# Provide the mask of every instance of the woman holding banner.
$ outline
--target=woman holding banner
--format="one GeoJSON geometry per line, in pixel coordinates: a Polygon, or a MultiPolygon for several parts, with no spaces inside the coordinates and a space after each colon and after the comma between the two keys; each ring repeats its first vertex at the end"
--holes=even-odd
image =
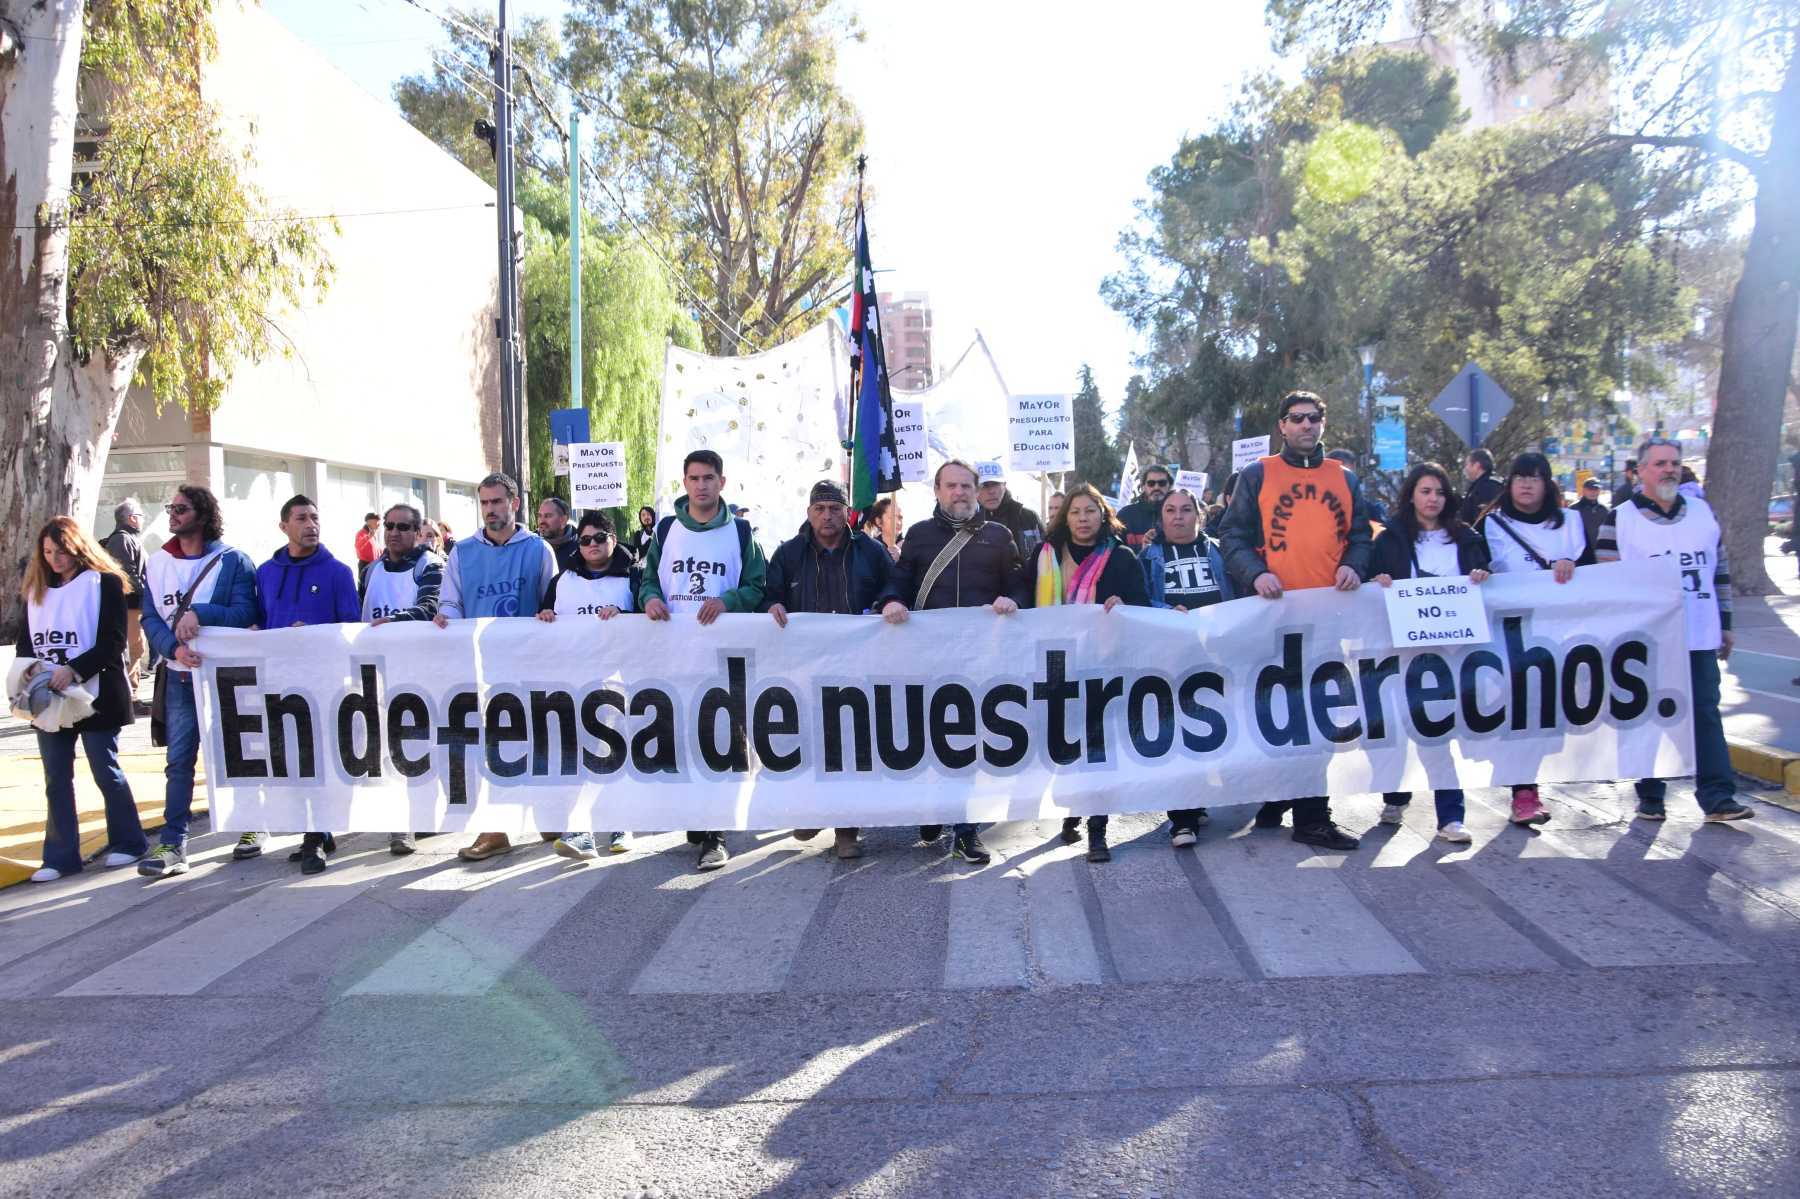
{"type": "MultiPolygon", "coordinates": [[[[119,729],[133,722],[132,699],[125,672],[127,625],[125,597],[132,585],[122,568],[69,516],[55,516],[41,529],[20,590],[27,609],[15,646],[18,663],[37,662],[37,668],[19,674],[40,673],[52,693],[85,683],[93,694],[92,713],[66,727],[36,733],[45,774],[48,811],[41,868],[30,876],[32,882],[50,882],[83,869],[74,781],[74,763],[78,742],[104,800],[108,845],[105,866],[120,867],[141,858],[149,848],[132,794],[118,760],[119,729]]],[[[27,694],[37,689],[26,683],[27,694]]]]}
{"type": "MultiPolygon", "coordinates": [[[[1549,572],[1557,584],[1567,583],[1578,565],[1594,561],[1585,525],[1578,515],[1567,514],[1548,459],[1542,453],[1528,452],[1516,457],[1498,498],[1485,509],[1477,523],[1490,552],[1493,572],[1540,571],[1549,572]]],[[[1514,785],[1510,819],[1517,825],[1542,825],[1551,819],[1535,783],[1514,785]]]]}
{"type": "MultiPolygon", "coordinates": [[[[1144,574],[1135,554],[1125,544],[1125,528],[1108,503],[1092,485],[1084,483],[1068,491],[1064,507],[1052,523],[1027,572],[1032,606],[1041,608],[1074,603],[1100,604],[1108,612],[1122,603],[1137,606],[1149,606],[1144,574]]],[[[1106,862],[1111,856],[1106,837],[1109,816],[1102,814],[1087,817],[1088,862],[1106,862]]],[[[1080,841],[1080,816],[1065,817],[1060,838],[1069,845],[1080,841]]]]}
{"type": "MultiPolygon", "coordinates": [[[[1149,605],[1185,614],[1235,597],[1219,548],[1202,532],[1199,504],[1191,492],[1179,488],[1170,492],[1161,505],[1158,524],[1141,554],[1149,605]]],[[[1206,807],[1168,810],[1172,847],[1192,847],[1198,840],[1198,829],[1211,819],[1206,807]]]]}
{"type": "MultiPolygon", "coordinates": [[[[1477,586],[1488,578],[1491,556],[1486,540],[1458,517],[1459,502],[1446,469],[1429,461],[1415,466],[1404,479],[1393,514],[1393,521],[1377,535],[1372,546],[1374,581],[1385,589],[1396,579],[1465,576],[1477,586]]],[[[1464,792],[1460,789],[1439,789],[1434,792],[1439,839],[1456,844],[1469,844],[1473,839],[1464,826],[1464,792]]],[[[1407,792],[1385,793],[1381,824],[1399,825],[1412,795],[1407,792]]]]}
{"type": "MultiPolygon", "coordinates": [[[[550,624],[560,617],[575,619],[594,616],[603,622],[633,610],[630,554],[619,546],[611,520],[602,510],[588,510],[580,517],[576,539],[577,555],[573,562],[551,580],[540,603],[537,619],[550,624]]],[[[560,833],[553,846],[557,855],[585,860],[596,858],[599,853],[593,831],[577,831],[560,833]]],[[[610,834],[608,848],[611,853],[625,853],[631,848],[631,833],[617,830],[610,834]]]]}

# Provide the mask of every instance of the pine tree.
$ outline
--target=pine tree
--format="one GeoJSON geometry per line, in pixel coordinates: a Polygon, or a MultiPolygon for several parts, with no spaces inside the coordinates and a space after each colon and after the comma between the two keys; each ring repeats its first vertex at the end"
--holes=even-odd
{"type": "Polygon", "coordinates": [[[1090,482],[1104,493],[1108,493],[1117,478],[1122,459],[1106,430],[1103,404],[1090,367],[1084,363],[1078,374],[1080,385],[1073,399],[1076,474],[1079,481],[1090,482]]]}

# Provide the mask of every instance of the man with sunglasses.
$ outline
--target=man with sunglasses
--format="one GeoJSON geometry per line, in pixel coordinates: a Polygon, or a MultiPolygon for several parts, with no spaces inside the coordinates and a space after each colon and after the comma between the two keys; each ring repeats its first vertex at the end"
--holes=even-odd
{"type": "Polygon", "coordinates": [[[1142,471],[1140,493],[1135,501],[1122,507],[1117,514],[1127,533],[1126,541],[1135,551],[1141,549],[1160,519],[1161,506],[1172,488],[1173,476],[1165,466],[1151,465],[1142,471]]]}
{"type": "MultiPolygon", "coordinates": [[[[1720,713],[1720,664],[1733,650],[1731,588],[1728,561],[1719,523],[1704,499],[1680,492],[1682,463],[1679,442],[1653,437],[1641,444],[1636,460],[1639,490],[1617,507],[1601,528],[1594,556],[1601,562],[1667,558],[1679,568],[1685,604],[1696,759],[1696,798],[1707,822],[1730,822],[1754,817],[1754,810],[1735,800],[1736,785],[1720,713]]],[[[1653,821],[1665,820],[1666,783],[1658,778],[1637,781],[1637,818],[1653,821]]]]}
{"type": "MultiPolygon", "coordinates": [[[[1326,408],[1323,400],[1311,392],[1293,391],[1281,399],[1278,412],[1283,451],[1246,466],[1238,475],[1231,505],[1222,523],[1221,540],[1226,566],[1236,591],[1278,601],[1287,590],[1330,587],[1345,593],[1357,590],[1371,566],[1371,535],[1368,512],[1357,477],[1321,449],[1326,408]],[[1279,527],[1280,537],[1269,537],[1271,527],[1279,527]]],[[[1361,842],[1331,822],[1328,796],[1264,803],[1256,816],[1256,828],[1278,828],[1287,809],[1294,811],[1294,841],[1332,850],[1355,850],[1361,842]]]]}
{"type": "MultiPolygon", "coordinates": [[[[144,563],[147,588],[142,612],[143,632],[164,660],[162,742],[167,747],[164,822],[158,844],[138,865],[139,873],[153,878],[186,873],[189,867],[186,850],[199,737],[192,672],[202,660],[190,646],[203,626],[248,628],[259,620],[255,565],[247,554],[223,543],[223,522],[217,498],[207,488],[183,483],[165,506],[171,536],[144,563]]],[[[157,736],[157,723],[153,717],[152,739],[157,736]]]]}

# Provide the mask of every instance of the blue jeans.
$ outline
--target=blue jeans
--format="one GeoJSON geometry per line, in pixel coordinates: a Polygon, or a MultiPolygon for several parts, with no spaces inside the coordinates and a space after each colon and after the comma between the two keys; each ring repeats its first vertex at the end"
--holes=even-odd
{"type": "Polygon", "coordinates": [[[141,856],[148,848],[131,790],[118,762],[118,729],[78,732],[70,730],[36,733],[44,768],[48,810],[42,864],[68,875],[83,869],[74,783],[74,759],[78,739],[85,754],[93,777],[104,798],[109,850],[141,856]]]}
{"type": "MultiPolygon", "coordinates": [[[[1441,828],[1450,823],[1463,821],[1465,817],[1464,792],[1460,789],[1440,789],[1433,792],[1438,826],[1441,828]]],[[[1405,807],[1410,801],[1412,793],[1385,793],[1383,798],[1386,804],[1405,807]]]]}
{"type": "Polygon", "coordinates": [[[190,822],[196,760],[199,746],[199,734],[192,677],[188,672],[169,669],[166,676],[165,697],[165,723],[167,746],[164,824],[160,837],[161,844],[179,846],[186,842],[190,822]]]}
{"type": "MultiPolygon", "coordinates": [[[[1720,712],[1720,665],[1715,651],[1690,651],[1690,664],[1696,768],[1696,798],[1702,810],[1709,813],[1734,800],[1736,787],[1720,712]]],[[[1639,800],[1659,805],[1664,802],[1667,787],[1663,779],[1640,779],[1635,786],[1639,800]]]]}

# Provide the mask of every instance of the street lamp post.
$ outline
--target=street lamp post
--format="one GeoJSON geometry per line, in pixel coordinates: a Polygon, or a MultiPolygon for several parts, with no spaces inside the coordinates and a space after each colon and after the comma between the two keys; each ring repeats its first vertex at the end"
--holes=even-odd
{"type": "Polygon", "coordinates": [[[1373,396],[1373,377],[1375,357],[1379,342],[1371,342],[1358,347],[1358,353],[1363,372],[1363,390],[1361,404],[1365,418],[1365,427],[1367,431],[1367,455],[1370,467],[1375,464],[1373,396]]]}

